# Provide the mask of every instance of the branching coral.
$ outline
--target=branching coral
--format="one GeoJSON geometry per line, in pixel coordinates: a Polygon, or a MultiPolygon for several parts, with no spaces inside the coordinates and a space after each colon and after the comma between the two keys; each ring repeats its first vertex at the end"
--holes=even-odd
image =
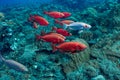
{"type": "Polygon", "coordinates": [[[113,19],[113,23],[115,26],[116,27],[120,27],[120,16],[114,16],[113,19]]]}

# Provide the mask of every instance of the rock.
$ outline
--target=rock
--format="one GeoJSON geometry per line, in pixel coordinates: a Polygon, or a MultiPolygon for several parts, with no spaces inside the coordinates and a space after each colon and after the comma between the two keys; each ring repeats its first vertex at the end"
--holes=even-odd
{"type": "Polygon", "coordinates": [[[5,18],[4,13],[0,12],[0,21],[1,21],[5,18]]]}

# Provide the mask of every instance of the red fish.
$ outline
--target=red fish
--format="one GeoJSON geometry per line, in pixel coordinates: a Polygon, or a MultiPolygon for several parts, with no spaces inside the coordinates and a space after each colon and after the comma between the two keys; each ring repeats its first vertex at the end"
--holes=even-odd
{"type": "Polygon", "coordinates": [[[64,20],[60,21],[55,19],[55,23],[57,23],[61,25],[65,24],[69,24],[68,25],[74,22],[75,21],[69,20],[64,20]]]}
{"type": "Polygon", "coordinates": [[[67,17],[71,16],[71,13],[67,12],[61,12],[65,15],[64,16],[63,18],[67,18],[67,17]]]}
{"type": "Polygon", "coordinates": [[[53,52],[57,50],[61,51],[62,52],[72,52],[73,53],[77,51],[81,51],[87,48],[88,47],[84,44],[79,42],[66,42],[62,43],[59,45],[58,46],[52,45],[53,49],[53,52]]]}
{"type": "Polygon", "coordinates": [[[42,26],[48,26],[49,22],[44,18],[38,15],[31,15],[29,19],[29,21],[38,23],[39,24],[42,26]]]}
{"type": "Polygon", "coordinates": [[[45,33],[43,30],[41,33],[42,36],[51,34],[52,35],[58,36],[64,39],[66,39],[66,37],[60,34],[53,32],[45,33]]]}
{"type": "Polygon", "coordinates": [[[54,19],[61,18],[65,15],[63,13],[55,11],[47,12],[45,10],[44,14],[46,14],[50,16],[51,17],[56,18],[54,19]]]}
{"type": "Polygon", "coordinates": [[[38,35],[36,36],[37,40],[38,40],[42,39],[43,41],[50,42],[53,44],[57,44],[62,43],[66,40],[56,35],[47,34],[49,35],[47,35],[42,36],[38,35]]]}
{"type": "Polygon", "coordinates": [[[60,34],[64,36],[71,36],[72,34],[65,30],[61,28],[52,27],[54,28],[51,30],[55,30],[58,34],[60,34]]]}
{"type": "Polygon", "coordinates": [[[50,33],[49,34],[61,37],[61,38],[66,39],[66,37],[58,33],[52,32],[50,33]]]}

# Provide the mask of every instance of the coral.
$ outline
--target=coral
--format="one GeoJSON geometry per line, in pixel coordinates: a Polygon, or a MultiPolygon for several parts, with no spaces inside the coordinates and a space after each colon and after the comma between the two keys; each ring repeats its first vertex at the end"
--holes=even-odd
{"type": "Polygon", "coordinates": [[[77,80],[75,79],[80,80],[87,80],[87,78],[84,73],[84,65],[81,65],[77,70],[69,73],[66,74],[68,75],[66,75],[68,80],[77,80]]]}
{"type": "Polygon", "coordinates": [[[115,33],[111,35],[110,33],[108,36],[108,33],[105,37],[105,35],[101,38],[99,38],[98,42],[93,46],[91,47],[92,51],[91,56],[95,57],[96,58],[101,58],[99,59],[103,58],[107,58],[113,61],[117,64],[118,67],[119,65],[119,56],[120,58],[119,49],[120,44],[119,39],[120,39],[119,35],[120,33],[118,32],[119,33],[115,33]]]}
{"type": "Polygon", "coordinates": [[[51,44],[43,41],[38,41],[37,40],[36,45],[40,51],[43,50],[48,50],[48,51],[52,50],[51,44]]]}
{"type": "Polygon", "coordinates": [[[111,50],[116,53],[119,53],[120,52],[119,47],[120,49],[120,41],[115,41],[117,42],[113,43],[112,47],[111,45],[111,50]]]}
{"type": "Polygon", "coordinates": [[[0,12],[0,21],[2,21],[5,17],[4,13],[0,12]]]}
{"type": "Polygon", "coordinates": [[[35,73],[32,73],[32,74],[37,76],[37,78],[42,79],[56,79],[56,80],[60,79],[64,79],[64,75],[62,73],[62,68],[58,65],[61,65],[58,63],[60,63],[58,59],[59,59],[58,54],[51,54],[51,52],[48,52],[48,54],[46,54],[46,51],[39,51],[41,52],[37,52],[35,60],[37,62],[33,63],[33,65],[32,69],[33,69],[35,73]]]}
{"type": "Polygon", "coordinates": [[[120,70],[119,69],[114,62],[110,61],[111,60],[103,59],[105,60],[100,60],[99,62],[101,73],[104,74],[107,79],[112,80],[119,80],[120,78],[119,79],[120,74],[120,70]]]}
{"type": "Polygon", "coordinates": [[[98,76],[91,79],[92,80],[106,80],[103,75],[98,75],[98,76]]]}
{"type": "Polygon", "coordinates": [[[86,75],[88,75],[90,78],[98,76],[98,70],[91,66],[87,66],[85,70],[87,71],[85,71],[86,75]]]}
{"type": "Polygon", "coordinates": [[[96,9],[91,7],[90,7],[86,9],[81,13],[82,17],[87,18],[94,18],[94,19],[98,17],[99,14],[98,13],[96,9]]]}
{"type": "Polygon", "coordinates": [[[120,16],[113,16],[113,24],[116,26],[114,27],[119,27],[120,25],[120,16]]]}
{"type": "Polygon", "coordinates": [[[112,15],[119,16],[120,16],[120,7],[119,9],[120,5],[120,4],[118,4],[114,2],[111,2],[107,5],[111,8],[110,15],[112,12],[112,15]]]}
{"type": "Polygon", "coordinates": [[[93,78],[98,76],[98,74],[99,70],[91,66],[87,66],[83,64],[82,65],[78,67],[78,69],[72,72],[67,73],[67,75],[66,75],[68,80],[77,80],[75,79],[80,80],[91,80],[93,78]]]}
{"type": "Polygon", "coordinates": [[[79,38],[83,39],[87,41],[89,41],[93,39],[93,33],[90,31],[85,31],[79,34],[79,38]]]}
{"type": "Polygon", "coordinates": [[[24,51],[19,57],[19,59],[20,61],[24,61],[24,63],[34,62],[32,60],[36,54],[35,50],[36,52],[38,50],[36,46],[34,45],[28,45],[24,47],[24,51]]]}
{"type": "Polygon", "coordinates": [[[0,80],[11,80],[11,77],[8,75],[4,75],[6,74],[2,75],[2,77],[0,77],[0,80]]]}

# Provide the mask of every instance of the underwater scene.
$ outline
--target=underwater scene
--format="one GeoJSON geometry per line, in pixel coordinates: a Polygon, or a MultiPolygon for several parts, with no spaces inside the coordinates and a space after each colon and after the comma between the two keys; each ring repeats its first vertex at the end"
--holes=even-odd
{"type": "Polygon", "coordinates": [[[120,80],[120,0],[0,0],[0,80],[120,80]]]}

